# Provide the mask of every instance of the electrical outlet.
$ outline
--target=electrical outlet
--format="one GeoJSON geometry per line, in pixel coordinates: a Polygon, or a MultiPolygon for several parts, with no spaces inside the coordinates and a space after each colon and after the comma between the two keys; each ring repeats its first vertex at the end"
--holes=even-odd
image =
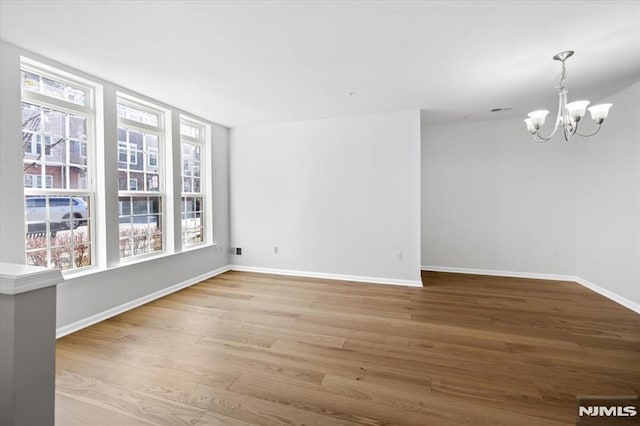
{"type": "Polygon", "coordinates": [[[242,255],[242,248],[238,248],[240,247],[236,248],[236,253],[234,254],[238,255],[242,255]]]}
{"type": "Polygon", "coordinates": [[[279,247],[275,246],[273,248],[273,254],[279,254],[279,247]]]}
{"type": "Polygon", "coordinates": [[[396,252],[396,260],[398,261],[402,261],[403,259],[403,254],[402,252],[398,252],[397,254],[396,252]]]}

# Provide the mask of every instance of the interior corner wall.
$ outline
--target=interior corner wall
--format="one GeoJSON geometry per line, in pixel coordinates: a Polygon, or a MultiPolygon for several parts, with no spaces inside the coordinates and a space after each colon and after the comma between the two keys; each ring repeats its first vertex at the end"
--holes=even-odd
{"type": "Polygon", "coordinates": [[[576,145],[556,142],[537,144],[532,141],[521,120],[505,119],[493,121],[456,123],[422,126],[422,267],[477,270],[518,275],[541,274],[574,276],[575,272],[575,167],[576,145]]]}
{"type": "Polygon", "coordinates": [[[630,87],[617,93],[605,101],[613,103],[609,116],[598,135],[591,140],[579,143],[577,159],[577,234],[576,276],[640,305],[640,81],[630,87]]]}
{"type": "Polygon", "coordinates": [[[420,120],[418,111],[401,112],[326,119],[232,129],[230,151],[231,221],[232,245],[242,248],[242,256],[232,256],[232,263],[241,266],[334,275],[420,282],[420,120]]]}
{"type": "MultiPolygon", "coordinates": [[[[614,103],[610,115],[598,135],[592,138],[576,138],[568,144],[559,137],[545,144],[533,143],[520,119],[432,125],[423,125],[422,132],[422,265],[427,268],[459,270],[475,270],[516,275],[558,275],[574,279],[628,306],[640,306],[640,101],[640,82],[602,101],[614,103]]],[[[583,132],[594,130],[594,124],[587,117],[583,132]]]]}

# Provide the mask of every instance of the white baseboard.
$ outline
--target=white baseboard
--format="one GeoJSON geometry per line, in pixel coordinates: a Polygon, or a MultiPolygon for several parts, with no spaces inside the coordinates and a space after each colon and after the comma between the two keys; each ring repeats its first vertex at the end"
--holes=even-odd
{"type": "Polygon", "coordinates": [[[579,277],[575,277],[575,282],[615,302],[639,314],[640,314],[640,304],[634,302],[626,298],[588,281],[579,277]]]}
{"type": "Polygon", "coordinates": [[[431,266],[423,265],[421,269],[427,271],[458,273],[495,276],[539,279],[565,281],[575,282],[625,307],[639,314],[640,314],[640,304],[637,303],[577,276],[552,274],[533,273],[529,273],[509,271],[491,270],[451,267],[431,266]]]}
{"type": "Polygon", "coordinates": [[[314,272],[293,270],[289,270],[247,266],[237,265],[231,265],[231,270],[236,271],[263,273],[269,274],[315,278],[348,281],[369,283],[394,285],[416,287],[422,287],[422,282],[419,280],[407,280],[386,278],[335,274],[314,272]]]}
{"type": "Polygon", "coordinates": [[[432,266],[424,265],[420,268],[425,271],[445,272],[469,274],[479,275],[500,276],[509,277],[526,278],[550,280],[565,281],[575,281],[575,277],[570,275],[521,272],[512,271],[492,270],[465,268],[454,267],[432,266]]]}
{"type": "Polygon", "coordinates": [[[190,286],[207,279],[231,270],[230,265],[224,266],[184,281],[166,288],[123,304],[83,319],[59,328],[56,331],[56,338],[60,338],[66,335],[102,321],[114,316],[132,309],[169,294],[190,286]]]}

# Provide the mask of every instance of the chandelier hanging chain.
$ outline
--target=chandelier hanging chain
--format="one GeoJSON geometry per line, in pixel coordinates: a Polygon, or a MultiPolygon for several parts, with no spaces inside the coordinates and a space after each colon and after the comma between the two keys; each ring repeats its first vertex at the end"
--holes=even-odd
{"type": "Polygon", "coordinates": [[[562,67],[560,75],[559,84],[556,88],[559,90],[565,89],[565,84],[567,76],[566,65],[565,61],[563,59],[562,63],[562,67]]]}
{"type": "Polygon", "coordinates": [[[558,91],[558,110],[554,127],[552,133],[547,137],[543,136],[540,132],[549,111],[545,110],[539,110],[529,113],[529,118],[524,120],[528,130],[536,142],[543,143],[549,141],[561,127],[564,138],[567,141],[576,134],[583,137],[589,137],[598,133],[604,120],[607,118],[609,109],[611,104],[594,105],[588,108],[590,102],[585,100],[568,103],[568,91],[566,87],[567,74],[566,64],[566,60],[575,53],[572,51],[565,51],[559,53],[552,58],[561,62],[561,70],[559,82],[556,88],[558,91]],[[583,134],[578,132],[579,122],[588,109],[598,127],[592,134],[583,134]]]}

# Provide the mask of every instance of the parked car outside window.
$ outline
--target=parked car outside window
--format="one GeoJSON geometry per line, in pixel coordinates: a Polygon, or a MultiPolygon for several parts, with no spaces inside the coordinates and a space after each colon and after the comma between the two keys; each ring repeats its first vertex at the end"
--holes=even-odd
{"type": "Polygon", "coordinates": [[[51,230],[64,229],[74,229],[83,224],[86,224],[89,217],[89,211],[87,203],[82,198],[63,196],[58,197],[54,196],[28,196],[26,199],[26,214],[29,232],[43,232],[46,228],[45,223],[49,221],[51,230]],[[47,207],[47,197],[49,202],[47,207]]]}

